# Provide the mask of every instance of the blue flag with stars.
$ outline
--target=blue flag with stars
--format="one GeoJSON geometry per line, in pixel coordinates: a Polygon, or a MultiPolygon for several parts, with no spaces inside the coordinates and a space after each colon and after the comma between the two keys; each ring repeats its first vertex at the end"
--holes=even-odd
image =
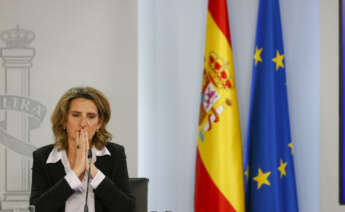
{"type": "Polygon", "coordinates": [[[291,138],[288,108],[287,89],[285,62],[280,15],[279,0],[259,0],[259,7],[257,25],[256,40],[254,50],[254,57],[251,90],[249,117],[244,159],[244,167],[246,206],[246,212],[298,212],[297,197],[293,158],[293,142],[291,138]]]}

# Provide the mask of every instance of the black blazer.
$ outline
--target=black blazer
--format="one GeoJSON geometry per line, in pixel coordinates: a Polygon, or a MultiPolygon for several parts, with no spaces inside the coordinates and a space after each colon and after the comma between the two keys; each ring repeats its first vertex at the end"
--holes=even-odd
{"type": "MultiPolygon", "coordinates": [[[[94,191],[95,201],[95,212],[131,212],[134,206],[134,198],[131,194],[129,187],[129,183],[125,152],[123,146],[113,143],[108,142],[106,146],[112,156],[106,155],[97,158],[95,165],[106,177],[98,186],[94,191]]],[[[32,184],[30,199],[30,204],[36,206],[36,212],[64,212],[65,208],[65,202],[74,192],[64,178],[66,174],[61,160],[56,163],[52,163],[46,164],[47,158],[54,147],[52,144],[40,148],[33,153],[32,184]]]]}

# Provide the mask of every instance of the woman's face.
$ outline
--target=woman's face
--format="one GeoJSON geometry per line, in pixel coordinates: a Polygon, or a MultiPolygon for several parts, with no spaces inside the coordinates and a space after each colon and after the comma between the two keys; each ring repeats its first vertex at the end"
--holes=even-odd
{"type": "Polygon", "coordinates": [[[82,129],[87,130],[89,137],[89,141],[91,141],[95,133],[102,125],[102,121],[98,115],[98,110],[95,104],[92,100],[81,98],[77,98],[71,101],[69,110],[67,116],[67,120],[65,126],[69,140],[75,141],[76,138],[79,134],[82,129]]]}

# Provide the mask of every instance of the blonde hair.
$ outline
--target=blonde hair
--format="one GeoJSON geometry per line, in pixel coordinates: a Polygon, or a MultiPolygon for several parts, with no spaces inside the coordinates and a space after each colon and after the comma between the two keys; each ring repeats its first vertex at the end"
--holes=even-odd
{"type": "Polygon", "coordinates": [[[79,98],[82,98],[90,100],[94,102],[98,110],[98,114],[99,118],[103,122],[100,128],[95,134],[93,138],[92,142],[97,149],[102,149],[108,141],[112,140],[112,134],[106,130],[106,126],[110,119],[111,115],[111,111],[109,102],[102,92],[94,88],[90,87],[75,87],[68,90],[59,100],[51,117],[52,127],[53,132],[55,137],[55,141],[54,146],[58,148],[59,150],[68,148],[67,131],[66,133],[65,125],[72,100],[79,98]]]}

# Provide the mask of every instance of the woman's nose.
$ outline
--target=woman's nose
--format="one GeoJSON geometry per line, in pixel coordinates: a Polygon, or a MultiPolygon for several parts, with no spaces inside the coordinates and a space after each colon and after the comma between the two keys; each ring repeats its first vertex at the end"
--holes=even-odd
{"type": "Polygon", "coordinates": [[[86,118],[82,118],[80,125],[81,123],[81,127],[83,127],[83,128],[88,126],[88,122],[86,118]]]}

